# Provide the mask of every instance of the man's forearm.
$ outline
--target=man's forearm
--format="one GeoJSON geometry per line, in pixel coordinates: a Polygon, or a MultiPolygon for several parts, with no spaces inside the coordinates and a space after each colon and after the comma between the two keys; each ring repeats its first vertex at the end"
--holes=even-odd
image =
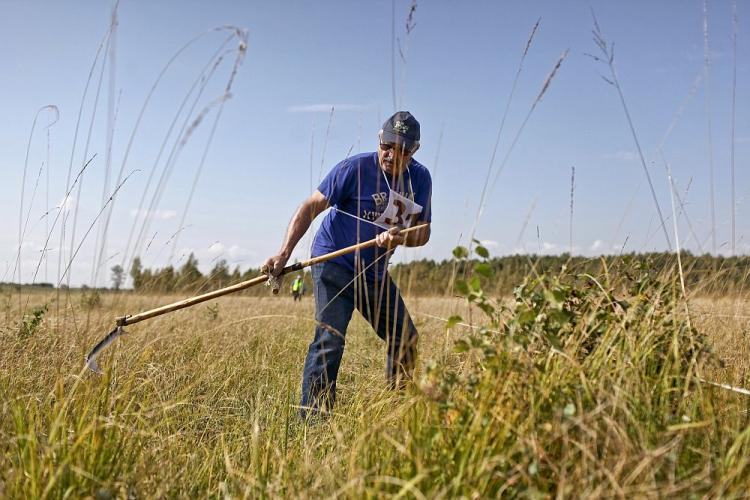
{"type": "Polygon", "coordinates": [[[317,214],[314,212],[314,208],[307,203],[302,203],[294,214],[288,226],[286,234],[279,253],[285,257],[289,258],[296,245],[309,228],[313,220],[317,214]]]}
{"type": "Polygon", "coordinates": [[[324,195],[316,190],[312,195],[301,204],[295,212],[289,224],[282,244],[278,253],[270,257],[263,266],[268,271],[277,276],[282,272],[285,265],[298,242],[309,228],[315,217],[328,207],[328,202],[324,195]]]}
{"type": "Polygon", "coordinates": [[[404,241],[404,246],[409,247],[416,247],[425,245],[429,240],[431,233],[431,228],[429,224],[428,226],[422,229],[417,230],[412,233],[407,234],[404,241]]]}

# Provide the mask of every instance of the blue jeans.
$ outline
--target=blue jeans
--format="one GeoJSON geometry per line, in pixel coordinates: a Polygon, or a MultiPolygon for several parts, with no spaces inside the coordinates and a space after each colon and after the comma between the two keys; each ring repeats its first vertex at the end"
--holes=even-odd
{"type": "Polygon", "coordinates": [[[313,289],[316,307],[316,325],[314,339],[309,347],[304,366],[302,387],[301,414],[304,418],[311,409],[315,412],[331,408],[335,400],[336,380],[345,345],[346,331],[355,306],[387,345],[386,380],[392,388],[400,388],[412,377],[416,356],[417,331],[407,311],[399,290],[386,270],[381,279],[373,284],[361,276],[353,283],[354,272],[338,264],[327,262],[312,266],[313,289]]]}

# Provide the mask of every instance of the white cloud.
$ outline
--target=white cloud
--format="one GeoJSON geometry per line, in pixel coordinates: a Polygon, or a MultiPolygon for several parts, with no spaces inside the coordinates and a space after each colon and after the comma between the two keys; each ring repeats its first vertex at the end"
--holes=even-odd
{"type": "Polygon", "coordinates": [[[226,245],[220,241],[216,241],[208,247],[207,252],[209,255],[214,257],[220,255],[224,255],[233,261],[246,257],[250,257],[257,256],[257,252],[245,248],[238,245],[226,245]]]}
{"type": "Polygon", "coordinates": [[[187,258],[191,253],[195,254],[196,252],[193,248],[189,247],[181,247],[177,253],[180,259],[187,259],[187,258]]]}
{"type": "Polygon", "coordinates": [[[132,209],[130,212],[131,217],[141,217],[154,219],[161,220],[169,220],[175,218],[179,213],[175,210],[157,210],[153,211],[132,209]]]}
{"type": "Polygon", "coordinates": [[[58,208],[66,212],[70,212],[75,206],[76,202],[76,198],[70,195],[65,197],[60,200],[58,204],[58,208]]]}
{"type": "Polygon", "coordinates": [[[601,239],[596,239],[589,248],[590,251],[594,252],[598,252],[604,247],[604,243],[601,239]]]}
{"type": "Polygon", "coordinates": [[[249,266],[256,266],[253,260],[259,256],[257,252],[238,245],[229,245],[216,240],[215,242],[203,248],[185,247],[181,247],[175,255],[173,265],[178,268],[186,262],[189,255],[193,253],[198,262],[202,272],[207,273],[219,260],[225,260],[230,267],[238,265],[243,269],[249,266]]]}
{"type": "Polygon", "coordinates": [[[336,111],[361,111],[369,108],[367,107],[369,106],[352,104],[331,104],[319,103],[321,104],[298,105],[294,105],[287,107],[286,111],[290,113],[330,113],[332,108],[336,111]]]}
{"type": "Polygon", "coordinates": [[[558,247],[558,245],[554,243],[548,242],[547,243],[546,241],[542,243],[542,249],[545,251],[555,251],[558,247]]]}
{"type": "Polygon", "coordinates": [[[482,246],[486,247],[487,248],[496,248],[498,247],[498,243],[497,241],[489,240],[482,240],[481,242],[482,246]]]}
{"type": "Polygon", "coordinates": [[[606,160],[629,161],[634,161],[640,159],[636,152],[632,151],[621,150],[614,153],[606,153],[602,156],[606,160]]]}
{"type": "Polygon", "coordinates": [[[227,250],[228,255],[232,258],[244,257],[251,256],[258,256],[257,252],[241,247],[237,245],[231,245],[227,250]]]}
{"type": "Polygon", "coordinates": [[[223,254],[226,250],[226,246],[222,243],[218,241],[210,245],[208,249],[208,253],[211,255],[216,255],[223,254]]]}

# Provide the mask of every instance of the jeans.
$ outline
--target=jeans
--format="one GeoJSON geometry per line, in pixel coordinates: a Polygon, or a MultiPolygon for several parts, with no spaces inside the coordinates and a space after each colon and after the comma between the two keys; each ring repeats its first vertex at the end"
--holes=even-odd
{"type": "Polygon", "coordinates": [[[305,417],[310,410],[314,413],[331,408],[335,402],[336,380],[344,349],[346,331],[355,307],[371,325],[379,337],[385,341],[387,349],[386,378],[391,388],[402,388],[411,377],[414,369],[416,355],[417,331],[407,311],[399,290],[386,270],[381,279],[373,284],[363,276],[353,280],[354,272],[338,264],[327,262],[312,266],[313,287],[316,309],[316,325],[314,339],[310,345],[305,361],[303,373],[301,405],[301,416],[305,417]]]}

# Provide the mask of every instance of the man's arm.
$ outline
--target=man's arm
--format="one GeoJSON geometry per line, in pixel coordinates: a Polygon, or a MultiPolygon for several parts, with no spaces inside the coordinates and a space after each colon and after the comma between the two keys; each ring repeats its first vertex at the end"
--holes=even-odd
{"type": "MultiPolygon", "coordinates": [[[[390,248],[395,246],[402,245],[409,247],[416,247],[421,246],[427,243],[431,234],[431,227],[428,223],[426,227],[404,235],[399,234],[399,230],[395,227],[387,231],[380,233],[376,236],[376,242],[377,246],[390,248]]],[[[417,223],[418,226],[423,223],[417,223]]]]}
{"type": "Polygon", "coordinates": [[[283,269],[296,245],[308,229],[314,219],[329,206],[328,201],[320,191],[316,190],[309,198],[302,202],[292,217],[288,226],[286,234],[280,249],[277,254],[269,258],[263,266],[268,266],[268,270],[275,276],[279,275],[283,269]]]}
{"type": "MultiPolygon", "coordinates": [[[[431,234],[431,226],[429,223],[426,227],[415,231],[406,235],[404,245],[407,247],[416,247],[425,245],[429,241],[431,234]]],[[[417,222],[417,226],[422,224],[425,222],[417,222]]]]}

